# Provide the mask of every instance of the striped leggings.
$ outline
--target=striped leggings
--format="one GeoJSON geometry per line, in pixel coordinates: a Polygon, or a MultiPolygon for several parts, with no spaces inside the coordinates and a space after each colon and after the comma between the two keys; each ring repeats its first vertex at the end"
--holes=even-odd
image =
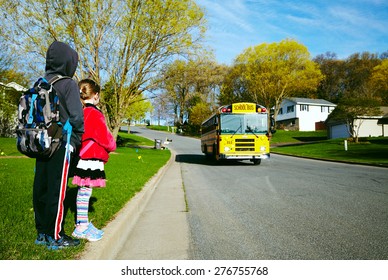
{"type": "Polygon", "coordinates": [[[76,201],[77,214],[77,218],[76,220],[77,225],[87,225],[89,222],[88,216],[89,206],[89,201],[92,194],[92,188],[89,187],[79,186],[76,201]]]}

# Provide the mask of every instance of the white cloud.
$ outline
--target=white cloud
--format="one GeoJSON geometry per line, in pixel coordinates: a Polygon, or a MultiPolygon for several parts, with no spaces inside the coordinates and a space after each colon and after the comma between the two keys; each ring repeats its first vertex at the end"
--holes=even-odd
{"type": "Polygon", "coordinates": [[[306,45],[313,56],[328,51],[335,52],[341,57],[362,51],[381,52],[388,50],[388,1],[379,0],[369,1],[370,0],[301,1],[253,0],[197,0],[198,4],[207,8],[209,31],[208,43],[216,50],[216,55],[222,62],[229,63],[246,48],[262,43],[276,42],[288,38],[293,38],[306,45]]]}

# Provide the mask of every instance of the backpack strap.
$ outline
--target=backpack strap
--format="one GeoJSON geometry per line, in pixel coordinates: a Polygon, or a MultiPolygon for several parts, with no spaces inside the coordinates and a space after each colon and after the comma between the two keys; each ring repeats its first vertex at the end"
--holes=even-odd
{"type": "Polygon", "coordinates": [[[49,80],[49,83],[53,85],[54,83],[62,79],[70,79],[72,78],[68,76],[56,75],[54,77],[49,80]]]}
{"type": "Polygon", "coordinates": [[[66,134],[66,156],[69,163],[70,161],[70,148],[71,144],[70,144],[72,132],[72,126],[69,121],[69,119],[68,119],[63,127],[63,130],[66,134]]]}
{"type": "Polygon", "coordinates": [[[27,122],[28,125],[31,125],[33,122],[33,113],[34,107],[33,105],[35,101],[37,98],[38,94],[34,93],[35,94],[32,94],[31,98],[30,107],[29,116],[27,122]]]}
{"type": "MultiPolygon", "coordinates": [[[[67,120],[63,127],[64,132],[66,135],[66,152],[67,150],[66,156],[69,162],[70,162],[70,152],[69,154],[70,146],[70,141],[72,133],[72,126],[70,123],[69,119],[67,119],[67,120]]],[[[68,76],[56,75],[48,81],[53,86],[55,82],[56,82],[62,79],[72,79],[72,78],[68,76]]]]}

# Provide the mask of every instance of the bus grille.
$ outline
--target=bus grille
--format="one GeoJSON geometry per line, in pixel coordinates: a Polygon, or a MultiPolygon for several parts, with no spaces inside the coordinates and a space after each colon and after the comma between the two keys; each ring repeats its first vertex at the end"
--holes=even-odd
{"type": "Polygon", "coordinates": [[[255,151],[255,140],[253,139],[235,139],[235,150],[238,151],[255,151]]]}

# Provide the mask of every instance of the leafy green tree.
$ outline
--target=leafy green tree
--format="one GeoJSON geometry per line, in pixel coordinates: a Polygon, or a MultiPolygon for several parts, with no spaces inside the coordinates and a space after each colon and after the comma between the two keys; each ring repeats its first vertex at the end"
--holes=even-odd
{"type": "Polygon", "coordinates": [[[381,63],[381,64],[374,67],[370,78],[370,87],[376,90],[376,94],[378,98],[380,98],[382,102],[381,105],[388,105],[388,59],[384,59],[381,63]]]}
{"type": "MultiPolygon", "coordinates": [[[[236,69],[234,73],[237,81],[229,84],[245,87],[236,93],[243,93],[245,98],[247,93],[251,99],[245,101],[250,101],[264,105],[267,108],[275,107],[275,119],[281,103],[284,98],[306,91],[314,91],[323,77],[317,63],[313,62],[310,58],[310,54],[305,46],[293,40],[287,39],[278,43],[262,44],[248,48],[235,59],[234,66],[236,69]]],[[[270,124],[270,117],[268,121],[270,124]]]]}
{"type": "Polygon", "coordinates": [[[40,66],[37,70],[41,73],[47,46],[54,40],[64,41],[74,46],[80,56],[80,61],[76,76],[79,78],[90,77],[104,86],[108,81],[112,84],[108,97],[103,91],[101,95],[103,110],[107,116],[107,122],[116,137],[121,123],[133,99],[142,93],[154,88],[153,78],[165,62],[177,55],[187,55],[196,52],[200,47],[200,43],[205,31],[205,22],[203,10],[193,0],[130,0],[126,1],[112,0],[81,0],[77,1],[65,0],[36,1],[32,0],[17,0],[12,2],[1,1],[0,10],[2,14],[1,29],[0,35],[14,47],[15,53],[26,58],[32,69],[40,66]]]}
{"type": "MultiPolygon", "coordinates": [[[[153,108],[151,102],[143,97],[142,93],[141,95],[137,96],[129,106],[127,110],[127,114],[125,115],[127,120],[128,126],[135,121],[139,121],[144,119],[145,118],[147,113],[152,112],[153,108]]],[[[128,131],[129,133],[129,128],[128,131]]]]}
{"type": "Polygon", "coordinates": [[[21,93],[12,87],[0,84],[0,136],[5,137],[10,137],[15,132],[15,128],[17,123],[17,108],[18,100],[20,99],[21,93]]]}
{"type": "Polygon", "coordinates": [[[207,116],[210,116],[212,112],[211,107],[208,103],[202,102],[198,102],[197,104],[193,106],[190,110],[191,111],[190,118],[190,124],[194,126],[198,129],[207,116]]]}

